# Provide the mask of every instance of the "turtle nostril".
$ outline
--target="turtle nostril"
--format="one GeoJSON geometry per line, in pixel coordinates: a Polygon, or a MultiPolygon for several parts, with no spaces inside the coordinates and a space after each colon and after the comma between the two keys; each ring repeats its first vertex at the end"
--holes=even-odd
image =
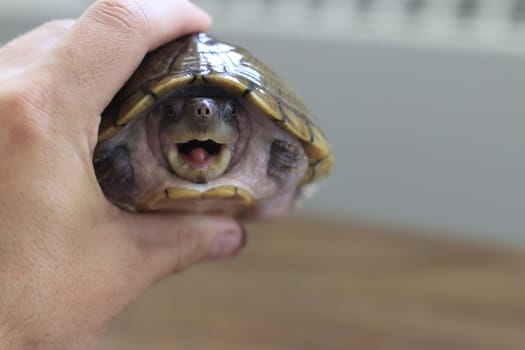
{"type": "Polygon", "coordinates": [[[215,101],[210,98],[196,98],[193,102],[191,107],[192,109],[191,111],[194,121],[200,125],[207,125],[213,122],[219,115],[218,108],[215,101]]]}
{"type": "Polygon", "coordinates": [[[198,117],[209,117],[211,113],[209,112],[211,112],[209,107],[202,106],[198,106],[195,110],[195,115],[198,117]]]}

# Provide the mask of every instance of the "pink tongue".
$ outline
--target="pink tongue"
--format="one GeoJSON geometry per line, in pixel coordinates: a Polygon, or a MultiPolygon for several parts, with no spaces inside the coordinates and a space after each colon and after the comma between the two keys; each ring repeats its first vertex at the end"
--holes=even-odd
{"type": "Polygon", "coordinates": [[[201,168],[205,167],[211,162],[212,158],[208,152],[205,149],[201,148],[193,148],[187,155],[188,159],[187,160],[190,166],[194,168],[201,168]]]}

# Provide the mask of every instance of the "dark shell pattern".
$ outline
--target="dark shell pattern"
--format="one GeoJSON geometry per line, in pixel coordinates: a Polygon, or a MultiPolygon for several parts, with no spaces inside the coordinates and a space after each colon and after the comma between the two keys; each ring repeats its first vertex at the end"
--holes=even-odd
{"type": "Polygon", "coordinates": [[[164,96],[176,90],[190,85],[194,86],[199,85],[219,88],[239,97],[245,102],[262,111],[281,128],[301,140],[309,159],[309,168],[303,179],[302,184],[318,180],[327,175],[332,168],[334,159],[329,146],[313,115],[301,100],[277,74],[260,61],[243,49],[218,40],[206,33],[189,35],[169,43],[148,54],[141,65],[115,97],[103,113],[99,134],[99,142],[116,134],[130,122],[164,96]]]}

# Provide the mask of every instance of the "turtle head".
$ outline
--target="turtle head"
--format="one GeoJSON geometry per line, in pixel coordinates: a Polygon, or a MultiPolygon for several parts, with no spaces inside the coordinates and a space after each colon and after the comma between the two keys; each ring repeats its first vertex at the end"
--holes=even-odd
{"type": "Polygon", "coordinates": [[[159,135],[162,152],[172,171],[180,177],[196,183],[204,183],[223,175],[230,166],[239,135],[236,103],[234,99],[214,97],[184,97],[178,96],[170,98],[163,102],[160,111],[160,122],[159,135]]]}
{"type": "Polygon", "coordinates": [[[116,204],[129,210],[170,210],[217,213],[247,217],[265,217],[279,215],[288,210],[298,194],[297,186],[308,167],[308,159],[301,142],[260,111],[245,103],[237,96],[232,96],[225,92],[212,94],[197,90],[189,92],[172,94],[161,99],[148,110],[135,118],[118,134],[98,144],[94,156],[94,165],[98,180],[107,196],[116,204]]]}

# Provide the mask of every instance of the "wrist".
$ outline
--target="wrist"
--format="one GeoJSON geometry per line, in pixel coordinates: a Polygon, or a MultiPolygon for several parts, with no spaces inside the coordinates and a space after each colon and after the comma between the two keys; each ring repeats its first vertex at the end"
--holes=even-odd
{"type": "Polygon", "coordinates": [[[97,337],[89,335],[78,336],[75,334],[51,333],[53,330],[46,331],[41,325],[36,327],[29,324],[21,324],[23,325],[9,326],[4,325],[0,326],[0,349],[4,350],[71,350],[69,349],[86,350],[95,349],[97,337]]]}
{"type": "Polygon", "coordinates": [[[51,312],[44,315],[26,304],[17,303],[9,305],[11,311],[6,310],[5,305],[0,305],[0,349],[4,350],[66,350],[73,349],[84,350],[95,349],[97,337],[94,332],[90,332],[82,327],[76,327],[81,322],[61,322],[64,320],[58,315],[51,312]],[[28,312],[28,309],[33,309],[33,311],[28,312]]]}

